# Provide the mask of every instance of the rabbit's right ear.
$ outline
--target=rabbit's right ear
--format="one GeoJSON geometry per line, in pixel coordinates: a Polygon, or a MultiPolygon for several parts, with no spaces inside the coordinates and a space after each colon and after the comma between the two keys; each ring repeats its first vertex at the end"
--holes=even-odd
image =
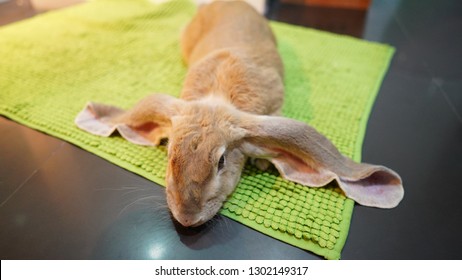
{"type": "Polygon", "coordinates": [[[86,106],[77,116],[74,123],[81,129],[96,135],[107,137],[117,131],[127,140],[135,144],[151,146],[159,144],[162,139],[168,137],[168,132],[171,126],[171,118],[179,114],[180,110],[184,105],[184,101],[168,95],[160,94],[154,94],[143,99],[131,109],[126,111],[113,106],[89,102],[86,106]]]}

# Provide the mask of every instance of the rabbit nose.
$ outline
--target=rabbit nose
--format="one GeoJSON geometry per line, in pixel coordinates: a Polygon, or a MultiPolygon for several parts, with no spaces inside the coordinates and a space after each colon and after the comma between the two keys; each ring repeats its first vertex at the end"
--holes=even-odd
{"type": "Polygon", "coordinates": [[[191,215],[181,215],[181,216],[176,218],[176,219],[182,226],[187,227],[193,227],[201,225],[203,223],[200,217],[196,217],[191,215]]]}

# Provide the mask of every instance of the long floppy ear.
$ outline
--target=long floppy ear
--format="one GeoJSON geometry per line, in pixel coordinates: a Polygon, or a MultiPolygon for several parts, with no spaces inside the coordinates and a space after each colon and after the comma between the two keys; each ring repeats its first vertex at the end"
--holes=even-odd
{"type": "Polygon", "coordinates": [[[392,208],[398,205],[404,195],[404,191],[401,179],[397,173],[388,168],[381,166],[361,163],[357,163],[342,155],[329,140],[307,124],[287,118],[267,116],[249,116],[243,125],[248,134],[243,143],[242,148],[243,152],[251,157],[268,159],[274,164],[284,178],[307,186],[318,187],[326,185],[334,179],[347,196],[362,205],[383,208],[392,208]]]}
{"type": "Polygon", "coordinates": [[[74,123],[81,129],[93,134],[107,137],[117,131],[127,140],[135,144],[152,146],[153,145],[158,145],[162,139],[167,137],[171,124],[171,118],[178,114],[181,109],[184,105],[184,101],[168,95],[160,94],[153,94],[143,99],[131,109],[126,111],[116,107],[107,105],[89,102],[86,106],[77,116],[74,123]]]}

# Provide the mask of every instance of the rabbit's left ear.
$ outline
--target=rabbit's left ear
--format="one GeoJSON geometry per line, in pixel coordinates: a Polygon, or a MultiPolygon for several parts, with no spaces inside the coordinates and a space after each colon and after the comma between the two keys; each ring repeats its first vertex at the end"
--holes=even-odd
{"type": "Polygon", "coordinates": [[[171,126],[171,118],[179,114],[180,110],[184,105],[184,101],[168,95],[160,94],[154,94],[143,99],[131,109],[126,111],[113,106],[90,102],[86,106],[78,115],[75,120],[75,124],[80,128],[90,133],[101,136],[108,137],[117,130],[126,140],[136,144],[152,146],[153,145],[158,145],[162,139],[168,137],[168,132],[171,126]]]}
{"type": "Polygon", "coordinates": [[[242,126],[247,132],[241,148],[243,152],[250,157],[267,159],[273,163],[283,177],[294,182],[313,187],[318,187],[326,185],[335,179],[346,196],[363,205],[382,208],[392,208],[398,205],[403,198],[404,192],[401,179],[397,173],[383,166],[357,163],[342,155],[329,140],[307,124],[287,118],[267,116],[256,116],[250,115],[242,126]]]}

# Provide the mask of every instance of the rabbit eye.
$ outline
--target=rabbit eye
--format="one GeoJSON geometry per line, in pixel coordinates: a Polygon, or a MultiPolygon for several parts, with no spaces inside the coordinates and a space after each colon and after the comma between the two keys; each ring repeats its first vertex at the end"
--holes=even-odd
{"type": "Polygon", "coordinates": [[[222,170],[222,167],[223,169],[225,163],[225,159],[224,155],[222,155],[219,160],[218,165],[218,171],[222,170]]]}

